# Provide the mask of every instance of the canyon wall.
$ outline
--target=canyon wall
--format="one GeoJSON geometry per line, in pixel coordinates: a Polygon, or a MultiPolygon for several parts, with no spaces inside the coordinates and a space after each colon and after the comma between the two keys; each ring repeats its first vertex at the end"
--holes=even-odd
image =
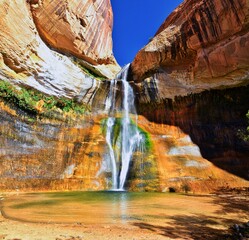
{"type": "Polygon", "coordinates": [[[44,41],[54,48],[62,52],[69,53],[80,58],[84,59],[88,62],[94,64],[115,64],[115,60],[112,53],[112,29],[113,17],[111,5],[109,0],[99,0],[95,1],[91,0],[85,1],[80,0],[72,1],[57,0],[53,1],[46,0],[40,1],[34,1],[30,0],[31,9],[35,24],[40,35],[44,41]]]}
{"type": "Polygon", "coordinates": [[[246,117],[249,107],[248,97],[249,91],[249,86],[245,87],[241,87],[221,90],[212,90],[185,96],[179,96],[172,99],[164,99],[159,102],[141,102],[138,106],[139,113],[146,117],[149,121],[179,127],[184,133],[188,135],[191,139],[200,149],[201,156],[208,160],[221,169],[248,180],[249,178],[249,143],[243,140],[239,132],[245,132],[248,125],[248,121],[246,117]]]}
{"type": "MultiPolygon", "coordinates": [[[[106,127],[104,123],[106,119],[106,115],[86,115],[78,116],[60,114],[57,118],[32,118],[21,110],[12,108],[1,102],[0,107],[1,116],[0,137],[0,191],[7,191],[74,190],[107,190],[112,188],[112,173],[109,161],[109,153],[104,132],[106,127]]],[[[249,186],[248,182],[227,172],[222,170],[207,160],[203,158],[199,148],[191,139],[191,138],[178,127],[150,122],[140,115],[137,124],[148,135],[147,149],[135,151],[130,167],[127,181],[125,185],[126,189],[134,191],[177,191],[211,192],[221,187],[242,187],[249,186]]],[[[161,112],[155,112],[163,116],[161,112]]],[[[246,166],[240,165],[241,169],[246,166]]]]}
{"type": "Polygon", "coordinates": [[[137,104],[140,113],[150,120],[159,123],[172,125],[180,127],[200,148],[202,156],[220,168],[245,179],[249,179],[249,144],[242,139],[239,133],[245,131],[248,124],[246,117],[249,107],[248,99],[249,69],[249,2],[245,0],[220,0],[216,1],[190,0],[185,0],[165,21],[159,29],[154,37],[144,48],[139,51],[131,65],[130,79],[133,83],[138,95],[137,104]]]}
{"type": "Polygon", "coordinates": [[[152,40],[142,49],[137,54],[131,66],[134,82],[141,82],[147,78],[153,78],[158,82],[159,98],[172,97],[179,95],[186,95],[190,93],[199,92],[207,89],[228,87],[248,84],[249,53],[248,49],[249,45],[249,4],[247,0],[220,0],[216,1],[192,0],[185,0],[166,20],[160,28],[152,40]]]}
{"type": "Polygon", "coordinates": [[[63,120],[61,121],[54,119],[33,119],[29,116],[25,115],[20,109],[15,110],[1,103],[0,108],[1,115],[0,118],[1,123],[0,130],[0,190],[84,190],[103,190],[109,187],[104,175],[98,176],[101,166],[105,149],[105,139],[101,131],[100,119],[93,119],[90,115],[78,117],[70,122],[66,120],[66,116],[61,116],[63,120]]]}
{"type": "Polygon", "coordinates": [[[91,115],[92,105],[97,106],[97,110],[104,109],[103,105],[98,105],[98,101],[103,103],[107,94],[105,79],[112,78],[120,68],[113,57],[112,50],[112,11],[109,0],[93,1],[45,1],[5,0],[0,2],[0,11],[1,15],[0,24],[1,29],[0,40],[0,147],[1,169],[0,173],[1,183],[0,189],[105,189],[109,186],[104,179],[104,175],[96,177],[100,168],[105,147],[105,139],[101,131],[100,119],[95,125],[91,115]],[[95,101],[93,101],[98,90],[100,90],[95,101]],[[70,177],[71,184],[67,183],[70,177]]]}
{"type": "MultiPolygon", "coordinates": [[[[112,26],[112,12],[109,0],[62,1],[34,0],[3,0],[0,4],[0,24],[2,31],[0,35],[0,81],[0,101],[0,190],[97,190],[110,189],[112,185],[111,171],[108,165],[108,148],[105,137],[105,121],[108,115],[103,111],[110,88],[110,82],[102,78],[112,78],[119,68],[112,54],[111,30],[112,26]]],[[[179,191],[210,192],[220,187],[235,187],[248,186],[249,172],[249,144],[241,139],[238,133],[244,130],[247,125],[245,115],[249,108],[248,101],[248,1],[222,0],[216,1],[186,0],[168,18],[148,45],[138,53],[132,64],[129,76],[135,90],[137,107],[140,115],[137,120],[140,127],[148,137],[148,152],[136,151],[131,162],[126,188],[136,191],[167,191],[171,189],[179,191]]],[[[117,106],[121,105],[122,92],[117,90],[117,106]]]]}
{"type": "Polygon", "coordinates": [[[1,19],[0,22],[1,31],[0,40],[0,79],[9,81],[13,84],[22,85],[36,89],[41,92],[59,97],[76,98],[83,99],[83,101],[88,102],[98,85],[97,77],[108,78],[112,78],[119,69],[112,54],[112,42],[111,38],[112,26],[112,13],[109,1],[80,1],[69,4],[67,1],[35,1],[15,0],[13,1],[1,1],[0,6],[1,19]],[[91,21],[85,20],[87,24],[85,28],[81,25],[88,16],[91,21]],[[93,76],[88,75],[89,70],[93,76]],[[97,27],[99,31],[95,31],[97,27]]]}

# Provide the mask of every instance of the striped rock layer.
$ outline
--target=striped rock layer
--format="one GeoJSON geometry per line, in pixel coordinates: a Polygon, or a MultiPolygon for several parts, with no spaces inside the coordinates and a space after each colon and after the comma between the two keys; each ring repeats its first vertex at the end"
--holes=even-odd
{"type": "Polygon", "coordinates": [[[109,0],[77,0],[73,1],[57,0],[55,1],[45,0],[43,1],[31,1],[31,8],[36,26],[43,40],[54,48],[66,53],[70,53],[93,64],[103,64],[115,63],[115,60],[112,54],[112,28],[113,18],[111,5],[109,0]]]}
{"type": "Polygon", "coordinates": [[[247,132],[248,122],[246,117],[249,107],[248,97],[249,83],[249,0],[185,0],[165,21],[161,26],[154,37],[144,48],[139,51],[131,65],[130,80],[134,80],[136,88],[138,112],[150,121],[179,127],[185,133],[189,135],[195,144],[197,144],[203,157],[217,166],[233,174],[248,180],[249,165],[248,161],[249,153],[249,143],[243,140],[239,133],[247,132]]]}
{"type": "Polygon", "coordinates": [[[1,16],[0,23],[1,32],[0,37],[0,80],[4,80],[14,84],[33,88],[46,94],[59,97],[74,98],[80,99],[84,102],[88,103],[99,84],[95,77],[87,75],[79,65],[79,62],[102,77],[111,78],[119,68],[112,56],[112,43],[111,39],[112,21],[112,12],[109,1],[69,1],[37,1],[14,0],[12,1],[3,0],[0,4],[0,12],[1,16]],[[86,29],[81,25],[87,24],[86,29]]]}
{"type": "Polygon", "coordinates": [[[206,89],[215,88],[219,88],[222,86],[235,86],[248,83],[249,67],[249,4],[248,0],[212,0],[208,1],[202,0],[185,0],[166,20],[162,25],[152,40],[142,49],[137,54],[132,64],[133,81],[140,82],[148,77],[152,77],[158,81],[160,97],[173,97],[179,95],[185,95],[195,92],[200,92],[206,89]]]}

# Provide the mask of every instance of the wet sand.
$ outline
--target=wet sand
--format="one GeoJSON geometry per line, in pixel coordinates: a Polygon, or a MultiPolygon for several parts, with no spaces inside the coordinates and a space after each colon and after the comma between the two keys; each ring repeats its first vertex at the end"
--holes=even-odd
{"type": "Polygon", "coordinates": [[[120,194],[108,195],[107,198],[102,196],[96,200],[95,194],[89,198],[85,196],[79,198],[80,193],[75,193],[61,194],[22,194],[5,196],[3,201],[1,201],[1,212],[4,216],[0,215],[0,239],[45,240],[75,240],[92,239],[96,240],[117,239],[134,239],[138,240],[147,239],[155,240],[166,239],[225,239],[224,234],[228,233],[228,228],[235,223],[249,222],[249,201],[248,194],[234,193],[226,193],[219,195],[193,196],[191,195],[165,194],[125,195],[120,194]]]}

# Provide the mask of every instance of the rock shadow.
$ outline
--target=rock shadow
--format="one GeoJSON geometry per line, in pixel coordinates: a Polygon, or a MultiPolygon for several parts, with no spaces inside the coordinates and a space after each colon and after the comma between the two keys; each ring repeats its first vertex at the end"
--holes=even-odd
{"type": "Polygon", "coordinates": [[[235,240],[231,234],[231,227],[236,224],[240,224],[245,223],[245,219],[249,220],[249,199],[248,195],[245,197],[240,197],[240,195],[222,195],[220,196],[214,196],[212,202],[213,204],[221,207],[221,209],[216,211],[210,215],[205,215],[205,209],[203,209],[203,214],[180,215],[170,216],[164,215],[165,223],[161,224],[154,224],[143,222],[137,222],[133,224],[135,226],[141,228],[139,229],[147,230],[159,235],[174,239],[213,240],[235,240]],[[241,218],[238,222],[238,217],[233,219],[233,214],[240,214],[241,218]]]}

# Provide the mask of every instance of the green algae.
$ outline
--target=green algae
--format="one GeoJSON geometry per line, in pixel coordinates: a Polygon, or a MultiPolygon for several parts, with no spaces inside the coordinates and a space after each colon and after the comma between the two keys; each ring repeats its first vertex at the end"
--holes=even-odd
{"type": "MultiPolygon", "coordinates": [[[[151,139],[150,134],[142,128],[136,125],[135,121],[133,119],[130,124],[131,131],[136,131],[138,130],[143,139],[139,147],[134,151],[132,159],[130,165],[127,182],[127,186],[129,190],[136,191],[158,191],[159,181],[158,172],[158,168],[155,156],[153,154],[153,143],[151,139]]],[[[121,138],[122,118],[115,118],[115,121],[113,129],[112,138],[112,146],[114,150],[118,160],[120,163],[119,155],[121,143],[121,138]]],[[[106,135],[107,127],[107,119],[103,119],[101,123],[102,134],[106,135]]]]}

